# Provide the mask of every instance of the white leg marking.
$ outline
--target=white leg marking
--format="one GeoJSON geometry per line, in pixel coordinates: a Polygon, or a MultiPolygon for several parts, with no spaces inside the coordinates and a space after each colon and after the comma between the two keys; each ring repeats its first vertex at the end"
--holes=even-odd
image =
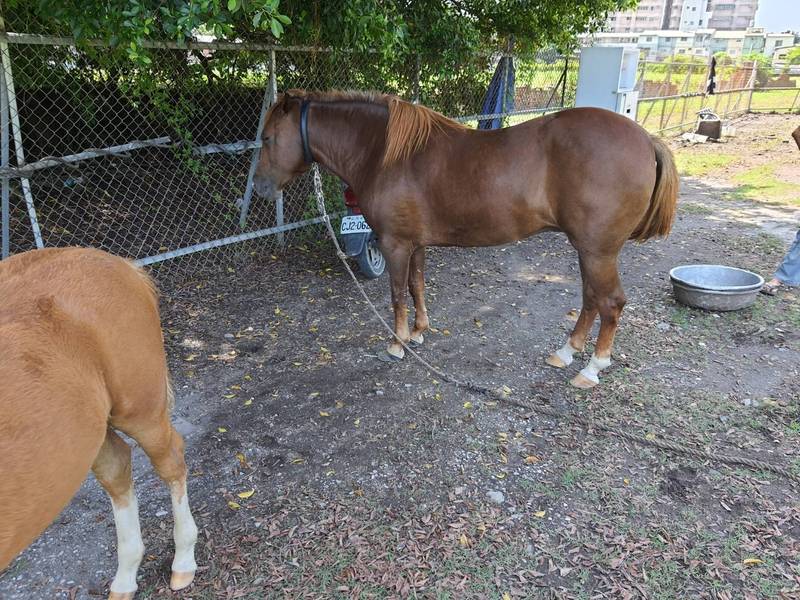
{"type": "Polygon", "coordinates": [[[130,489],[117,503],[112,498],[112,504],[117,536],[118,569],[110,587],[111,592],[122,593],[131,593],[136,591],[137,587],[136,579],[138,568],[144,554],[144,546],[141,534],[138,511],[138,502],[132,485],[130,489]]]}
{"type": "Polygon", "coordinates": [[[563,361],[565,366],[569,366],[573,361],[573,355],[580,350],[573,348],[568,340],[563,347],[555,352],[555,355],[563,361]]]}
{"type": "Polygon", "coordinates": [[[610,357],[600,358],[593,353],[587,366],[579,372],[583,375],[583,376],[595,383],[599,383],[599,372],[603,369],[607,368],[611,363],[610,357]]]}
{"type": "Polygon", "coordinates": [[[194,573],[197,567],[194,556],[194,549],[197,538],[198,530],[189,508],[188,495],[186,491],[186,484],[185,480],[181,482],[175,482],[170,485],[174,525],[175,556],[172,565],[172,572],[194,573]]]}

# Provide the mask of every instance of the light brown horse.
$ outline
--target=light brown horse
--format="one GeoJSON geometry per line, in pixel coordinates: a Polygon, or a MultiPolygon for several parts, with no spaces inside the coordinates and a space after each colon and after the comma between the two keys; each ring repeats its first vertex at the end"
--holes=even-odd
{"type": "Polygon", "coordinates": [[[114,430],[125,432],[142,446],[159,475],[170,487],[174,520],[175,557],[172,566],[171,588],[180,590],[192,583],[196,566],[193,552],[198,533],[188,505],[183,440],[170,423],[171,396],[155,288],[145,273],[129,262],[97,250],[70,248],[37,250],[20,254],[0,262],[0,569],[4,568],[54,520],[80,487],[90,468],[111,498],[117,533],[118,569],[112,583],[109,599],[132,599],[137,588],[136,575],[144,551],[131,472],[131,449],[114,430]]]}
{"type": "MultiPolygon", "coordinates": [[[[541,231],[563,231],[578,252],[583,284],[583,307],[567,344],[547,359],[548,364],[562,368],[572,363],[574,353],[582,351],[595,318],[600,314],[601,324],[595,351],[588,364],[571,382],[581,388],[598,384],[598,372],[610,364],[612,344],[625,299],[618,275],[617,259],[624,242],[668,235],[674,217],[679,181],[670,150],[631,120],[603,109],[583,108],[566,110],[502,130],[471,130],[431,110],[384,94],[292,91],[283,94],[271,108],[262,131],[262,145],[255,181],[258,194],[272,196],[316,161],[348,183],[358,197],[365,218],[378,237],[389,268],[396,335],[405,342],[419,345],[429,324],[424,297],[424,255],[426,246],[491,246],[521,240],[541,231]],[[407,286],[415,302],[415,327],[409,332],[405,291],[407,286]]],[[[389,356],[399,359],[405,354],[401,345],[395,341],[387,349],[389,356]]]]}

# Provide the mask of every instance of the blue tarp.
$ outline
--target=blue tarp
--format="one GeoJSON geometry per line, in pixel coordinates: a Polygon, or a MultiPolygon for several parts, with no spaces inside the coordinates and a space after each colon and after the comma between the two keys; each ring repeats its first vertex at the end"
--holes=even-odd
{"type": "MultiPolygon", "coordinates": [[[[494,114],[510,112],[514,110],[515,88],[515,70],[512,57],[503,57],[499,61],[483,102],[481,114],[494,114]]],[[[502,127],[502,119],[498,118],[479,120],[478,129],[498,129],[502,127]]]]}

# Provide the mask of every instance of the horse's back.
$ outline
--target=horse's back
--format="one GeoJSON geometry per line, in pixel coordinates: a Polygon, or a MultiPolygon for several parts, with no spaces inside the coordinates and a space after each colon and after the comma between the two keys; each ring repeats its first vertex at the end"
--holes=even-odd
{"type": "Polygon", "coordinates": [[[0,569],[37,536],[67,504],[85,478],[96,457],[113,413],[138,400],[142,390],[151,403],[156,401],[165,383],[165,369],[155,293],[149,281],[127,261],[96,250],[70,248],[39,250],[21,254],[0,263],[0,422],[0,569]]]}

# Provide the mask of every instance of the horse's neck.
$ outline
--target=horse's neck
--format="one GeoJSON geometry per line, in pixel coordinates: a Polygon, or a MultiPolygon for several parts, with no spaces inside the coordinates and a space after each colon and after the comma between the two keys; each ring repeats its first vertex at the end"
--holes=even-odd
{"type": "Polygon", "coordinates": [[[309,142],[314,159],[345,181],[358,192],[375,173],[382,158],[385,145],[385,133],[388,122],[388,111],[386,106],[364,102],[341,102],[313,103],[309,110],[308,131],[309,142]]]}

